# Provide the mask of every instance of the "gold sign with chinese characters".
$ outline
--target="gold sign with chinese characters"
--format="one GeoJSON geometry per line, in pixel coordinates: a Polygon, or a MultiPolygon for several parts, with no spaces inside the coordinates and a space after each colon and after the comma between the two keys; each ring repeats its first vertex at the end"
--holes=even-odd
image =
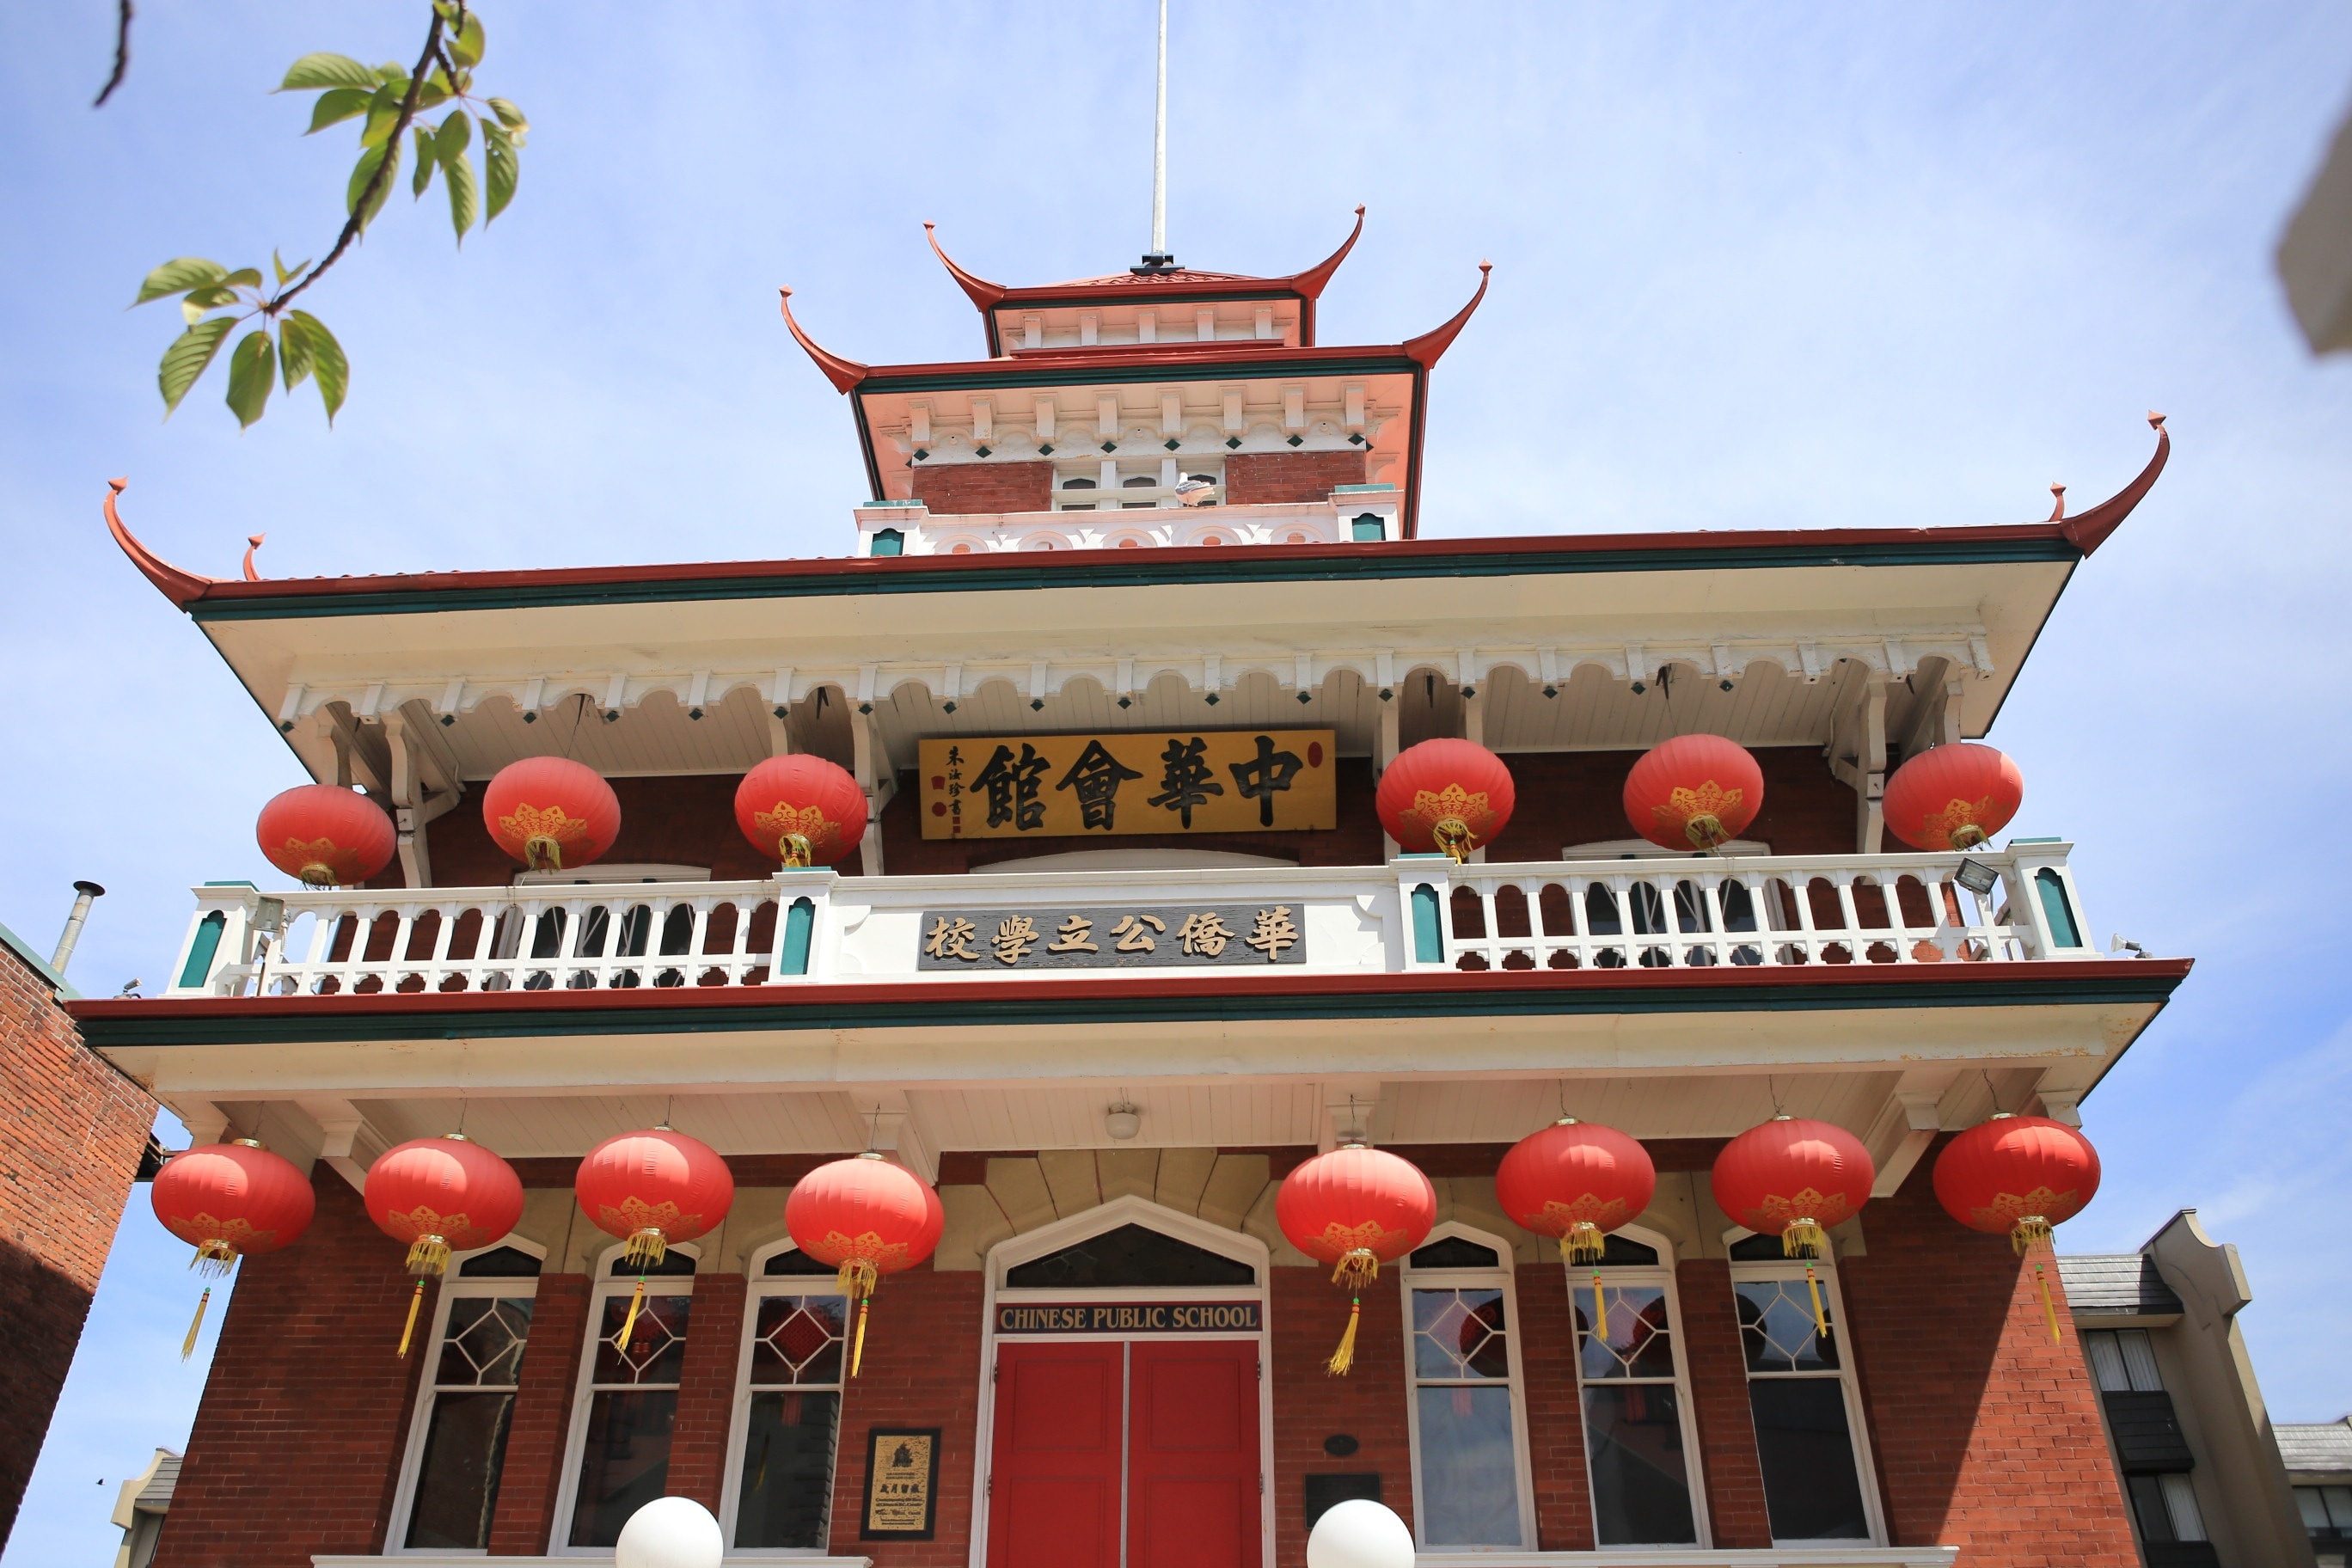
{"type": "Polygon", "coordinates": [[[925,910],[922,916],[918,970],[992,973],[1080,969],[1219,966],[1245,968],[1307,962],[1303,908],[1286,903],[1139,907],[1101,906],[1073,909],[925,910]]]}
{"type": "Polygon", "coordinates": [[[919,742],[920,819],[925,838],[1009,838],[1330,829],[1336,826],[1334,731],[1328,730],[1235,731],[928,739],[919,742]]]}

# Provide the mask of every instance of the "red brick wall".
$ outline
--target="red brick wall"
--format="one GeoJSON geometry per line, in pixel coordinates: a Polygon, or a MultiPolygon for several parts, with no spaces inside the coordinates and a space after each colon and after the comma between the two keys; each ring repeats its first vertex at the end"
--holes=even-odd
{"type": "Polygon", "coordinates": [[[2139,1561],[2102,1429],[2097,1399],[2053,1267],[2046,1271],[2064,1338],[2053,1344],[2031,1268],[2013,1257],[2006,1238],[1964,1230],[1941,1211],[1927,1178],[1938,1144],[1897,1196],[1873,1201],[1864,1215],[1869,1255],[1842,1263],[1840,1273],[1893,1542],[1959,1545],[1961,1568],[2053,1568],[2057,1564],[2133,1568],[2139,1561]]]}
{"type": "Polygon", "coordinates": [[[1382,1477],[1383,1502],[1411,1524],[1413,1515],[1404,1373],[1401,1293],[1388,1274],[1365,1291],[1353,1368],[1344,1378],[1328,1377],[1323,1370],[1347,1323],[1349,1299],[1332,1284],[1327,1268],[1293,1267],[1268,1269],[1271,1337],[1269,1377],[1273,1380],[1275,1568],[1304,1568],[1306,1542],[1303,1477],[1309,1473],[1379,1473],[1382,1477]],[[1338,1433],[1357,1437],[1360,1450],[1343,1459],[1325,1453],[1324,1439],[1338,1433]]]}
{"type": "Polygon", "coordinates": [[[835,1557],[870,1556],[878,1568],[962,1568],[969,1559],[981,1359],[984,1275],[978,1271],[939,1272],[926,1267],[887,1278],[874,1299],[860,1375],[846,1385],[842,1412],[830,1546],[835,1557]],[[934,1541],[927,1542],[860,1541],[868,1430],[877,1426],[942,1427],[934,1541]]]}
{"type": "Polygon", "coordinates": [[[1744,1352],[1727,1262],[1713,1259],[1679,1262],[1675,1270],[1685,1367],[1691,1389],[1713,1543],[1717,1548],[1769,1548],[1772,1541],[1747,1388],[1744,1352]]]}
{"type": "Polygon", "coordinates": [[[1367,455],[1360,450],[1308,452],[1297,451],[1260,454],[1235,454],[1225,459],[1225,504],[1238,505],[1322,500],[1338,486],[1366,483],[1367,455]]]}
{"type": "MultiPolygon", "coordinates": [[[[312,1172],[318,1215],[309,1231],[288,1250],[242,1261],[154,1563],[157,1568],[308,1568],[312,1554],[369,1554],[381,1551],[422,1354],[394,1357],[413,1287],[401,1269],[401,1249],[368,1221],[358,1194],[322,1163],[312,1172]]],[[[419,1321],[434,1310],[429,1289],[419,1321]]]]}
{"type": "Polygon", "coordinates": [[[1544,1265],[1517,1270],[1516,1289],[1528,1431],[1539,1549],[1549,1551],[1591,1551],[1595,1542],[1573,1332],[1573,1310],[1565,1273],[1548,1258],[1544,1265]]]}
{"type": "Polygon", "coordinates": [[[86,1048],[46,976],[0,944],[0,1077],[11,1090],[11,1113],[0,1126],[0,1301],[7,1301],[7,1351],[0,1362],[0,1545],[8,1537],[68,1369],[154,1116],[156,1106],[139,1087],[86,1048]]]}
{"type": "Polygon", "coordinates": [[[542,1275],[538,1282],[530,1342],[525,1355],[493,1519],[489,1551],[492,1555],[536,1555],[547,1552],[554,1524],[554,1514],[572,1409],[576,1394],[592,1282],[585,1275],[542,1275]]]}
{"type": "Polygon", "coordinates": [[[716,1513],[719,1511],[747,1298],[747,1279],[737,1273],[697,1274],[674,1430],[667,1493],[693,1498],[716,1513]]]}
{"type": "Polygon", "coordinates": [[[913,495],[936,514],[1041,512],[1050,510],[1054,467],[1050,461],[992,462],[983,461],[915,468],[912,475],[913,495]]]}

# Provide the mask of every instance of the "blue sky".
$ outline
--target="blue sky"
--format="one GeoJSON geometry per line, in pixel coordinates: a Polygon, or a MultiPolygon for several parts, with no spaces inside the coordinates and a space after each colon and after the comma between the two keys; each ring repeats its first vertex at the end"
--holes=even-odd
{"type": "MultiPolygon", "coordinates": [[[[2321,848],[2352,754],[2342,680],[2341,594],[2352,552],[2352,362],[2314,363],[2292,333],[2268,257],[2352,87],[2352,12],[2340,5],[1305,6],[1174,0],[1169,238],[1188,264],[1279,273],[1323,257],[1366,202],[1368,233],[1322,305],[1326,341],[1391,342],[1444,319],[1495,261],[1494,292],[1434,378],[1423,521],[1428,534],[2011,521],[2045,516],[2053,479],[2087,506],[2138,470],[2151,407],[2169,415],[2177,455],[2152,498],[2074,581],[1991,738],[2021,761],[2030,788],[2017,833],[2070,835],[2093,925],[2200,962],[2180,997],[2084,1110],[2108,1184],[2062,1239],[2071,1250],[2132,1247],[2184,1205],[2242,1249],[2258,1300],[2242,1319],[2277,1416],[2326,1420],[2352,1407],[2339,1336],[2352,1260],[2311,1217],[2352,1178],[2341,1129],[2352,1070],[2342,879],[2321,848]]],[[[269,574],[844,553],[862,483],[846,409],[782,332],[777,284],[828,347],[875,363],[977,353],[978,322],[920,242],[925,217],[966,266],[1010,283],[1091,275],[1130,262],[1148,238],[1151,5],[651,7],[488,1],[487,87],[521,102],[534,123],[515,206],[457,253],[439,199],[398,196],[364,247],[309,296],[355,362],[351,403],[330,435],[308,390],[240,437],[213,377],[164,425],[152,383],[173,308],[122,309],[149,266],[187,253],[239,265],[321,253],[340,219],[350,128],[302,141],[308,102],[266,91],[303,51],[413,58],[423,5],[142,5],[130,80],[104,111],[87,107],[109,64],[110,5],[0,8],[0,536],[6,769],[0,771],[0,919],[46,947],[80,876],[108,885],[72,971],[89,993],[163,977],[197,880],[259,876],[252,813],[299,772],[200,637],[127,567],[99,524],[103,479],[128,473],[127,517],[169,559],[227,576],[255,531],[269,574]]],[[[6,1562],[103,1562],[113,1485],[186,1432],[202,1378],[173,1353],[194,1289],[139,1193],[6,1562]]]]}

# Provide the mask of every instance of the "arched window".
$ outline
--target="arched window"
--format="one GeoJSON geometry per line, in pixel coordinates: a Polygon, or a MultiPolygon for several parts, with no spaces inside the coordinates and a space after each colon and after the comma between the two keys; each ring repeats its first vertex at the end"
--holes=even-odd
{"type": "MultiPolygon", "coordinates": [[[[1120,487],[1129,489],[1156,489],[1160,488],[1159,481],[1154,476],[1138,475],[1124,479],[1120,487]]],[[[1149,509],[1158,505],[1157,500],[1128,500],[1120,503],[1123,510],[1149,509]]]]}
{"type": "Polygon", "coordinates": [[[452,1258],[423,1343],[425,1370],[394,1506],[392,1538],[411,1551],[481,1551],[487,1549],[541,1265],[536,1248],[511,1238],[500,1245],[452,1258]]]}
{"type": "Polygon", "coordinates": [[[1601,1265],[1569,1275],[1597,1543],[1601,1546],[1706,1545],[1695,1425],[1682,1347],[1672,1245],[1664,1237],[1630,1227],[1610,1235],[1601,1265]]]}
{"type": "Polygon", "coordinates": [[[1407,1328],[1406,1354],[1415,1526],[1418,1544],[1425,1551],[1529,1546],[1536,1539],[1528,1465],[1517,1313],[1509,1245],[1500,1238],[1450,1222],[1437,1227],[1401,1270],[1407,1328]]]}
{"type": "Polygon", "coordinates": [[[754,1257],[751,1268],[722,1521],[735,1551],[824,1551],[827,1543],[845,1362],[847,1302],[837,1291],[835,1269],[814,1260],[785,1240],[754,1257]]]}
{"type": "Polygon", "coordinates": [[[593,1338],[583,1349],[561,1510],[562,1541],[571,1547],[610,1548],[626,1520],[644,1503],[665,1494],[680,1380],[690,1322],[696,1255],[687,1247],[672,1246],[662,1262],[648,1270],[630,1265],[617,1246],[604,1254],[589,1306],[593,1338]],[[646,1291],[632,1323],[628,1310],[642,1278],[646,1291]]]}
{"type": "MultiPolygon", "coordinates": [[[[1098,489],[1098,481],[1093,478],[1075,477],[1063,479],[1059,487],[1062,491],[1092,491],[1098,489]]],[[[1055,509],[1062,510],[1090,510],[1097,509],[1097,503],[1092,500],[1063,500],[1055,509]]]]}
{"type": "Polygon", "coordinates": [[[1731,1244],[1732,1286],[1741,1330],[1752,1420],[1774,1541],[1883,1542],[1868,1454],[1864,1412],[1844,1340],[1844,1321],[1833,1259],[1809,1264],[1785,1258],[1778,1237],[1750,1236],[1731,1244]],[[1818,1287],[1825,1338],[1815,1320],[1812,1287],[1818,1287]]]}

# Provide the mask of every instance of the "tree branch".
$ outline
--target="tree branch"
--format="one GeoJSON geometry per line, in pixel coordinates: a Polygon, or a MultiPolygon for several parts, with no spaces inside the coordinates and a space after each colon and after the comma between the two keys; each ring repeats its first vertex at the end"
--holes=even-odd
{"type": "MultiPolygon", "coordinates": [[[[273,319],[330,268],[362,234],[377,195],[393,174],[395,159],[403,139],[415,115],[428,71],[440,52],[444,17],[436,6],[433,11],[427,37],[394,121],[383,144],[383,155],[356,201],[347,222],[330,253],[303,277],[263,305],[263,311],[273,319]]],[[[458,12],[462,26],[463,5],[458,12]]]]}
{"type": "Polygon", "coordinates": [[[92,104],[93,109],[102,107],[124,79],[128,67],[130,34],[133,16],[133,0],[119,0],[118,34],[113,68],[110,77],[92,104]]]}

